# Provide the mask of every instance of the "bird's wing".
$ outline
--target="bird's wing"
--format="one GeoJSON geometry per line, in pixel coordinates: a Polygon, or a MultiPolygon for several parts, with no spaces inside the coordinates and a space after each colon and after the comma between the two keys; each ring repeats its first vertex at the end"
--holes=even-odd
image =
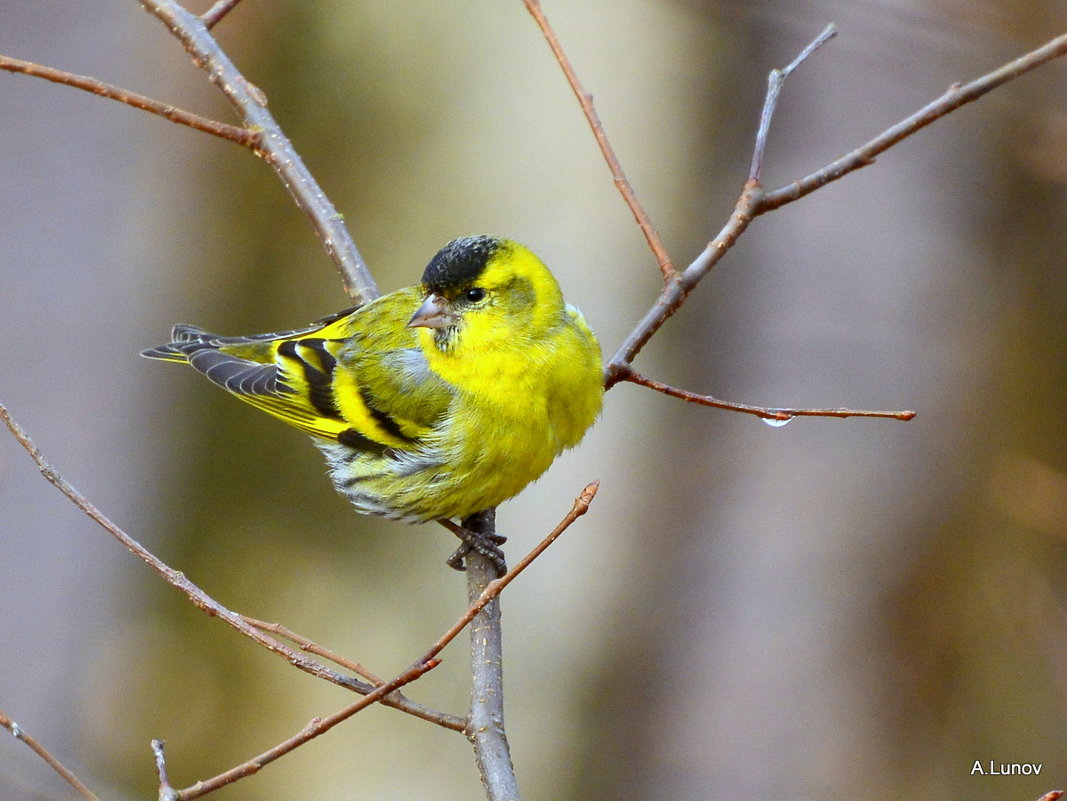
{"type": "Polygon", "coordinates": [[[175,326],[172,343],[143,352],[146,357],[187,362],[213,382],[245,401],[314,436],[332,440],[362,450],[383,452],[387,449],[412,450],[447,411],[450,397],[447,387],[428,371],[414,335],[405,325],[417,302],[396,292],[358,310],[332,315],[305,329],[242,337],[219,337],[189,326],[175,326]]]}

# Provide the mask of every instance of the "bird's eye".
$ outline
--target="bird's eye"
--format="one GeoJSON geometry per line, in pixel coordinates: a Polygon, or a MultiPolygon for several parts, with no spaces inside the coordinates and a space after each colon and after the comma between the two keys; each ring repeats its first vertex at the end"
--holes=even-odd
{"type": "Polygon", "coordinates": [[[480,287],[476,287],[467,290],[464,295],[466,301],[470,303],[477,303],[482,301],[486,296],[486,290],[480,287]]]}

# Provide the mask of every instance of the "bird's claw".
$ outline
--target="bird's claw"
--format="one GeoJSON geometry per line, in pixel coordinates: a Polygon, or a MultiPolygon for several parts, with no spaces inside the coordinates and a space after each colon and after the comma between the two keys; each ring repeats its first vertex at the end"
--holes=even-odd
{"type": "Polygon", "coordinates": [[[497,533],[485,534],[479,534],[472,532],[463,527],[454,533],[462,540],[461,545],[453,552],[447,560],[447,564],[454,569],[460,571],[466,571],[466,556],[473,551],[492,561],[500,576],[504,574],[507,569],[505,558],[500,546],[506,541],[506,537],[497,533]]]}

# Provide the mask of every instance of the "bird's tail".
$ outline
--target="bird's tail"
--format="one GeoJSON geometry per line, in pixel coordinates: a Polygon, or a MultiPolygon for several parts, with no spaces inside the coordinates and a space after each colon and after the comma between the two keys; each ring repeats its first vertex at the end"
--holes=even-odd
{"type": "Polygon", "coordinates": [[[195,326],[184,324],[177,324],[172,329],[170,343],[142,351],[141,355],[147,358],[183,363],[187,363],[191,353],[204,347],[218,347],[213,345],[211,341],[222,339],[195,326]]]}

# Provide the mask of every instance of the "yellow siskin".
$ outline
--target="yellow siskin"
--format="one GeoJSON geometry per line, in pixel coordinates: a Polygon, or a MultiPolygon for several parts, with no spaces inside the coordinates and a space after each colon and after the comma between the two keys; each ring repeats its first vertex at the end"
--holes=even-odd
{"type": "MultiPolygon", "coordinates": [[[[537,256],[515,241],[486,236],[455,239],[438,252],[425,269],[421,283],[389,293],[361,307],[340,312],[303,329],[242,337],[220,337],[187,325],[174,326],[171,343],[142,352],[145,357],[186,363],[237,397],[307,432],[325,455],[334,485],[360,512],[415,522],[466,517],[510,499],[543,473],[563,450],[578,444],[601,410],[603,387],[600,347],[579,310],[565,302],[557,281],[537,256]]],[[[471,547],[498,558],[498,548],[464,538],[471,547]]]]}

